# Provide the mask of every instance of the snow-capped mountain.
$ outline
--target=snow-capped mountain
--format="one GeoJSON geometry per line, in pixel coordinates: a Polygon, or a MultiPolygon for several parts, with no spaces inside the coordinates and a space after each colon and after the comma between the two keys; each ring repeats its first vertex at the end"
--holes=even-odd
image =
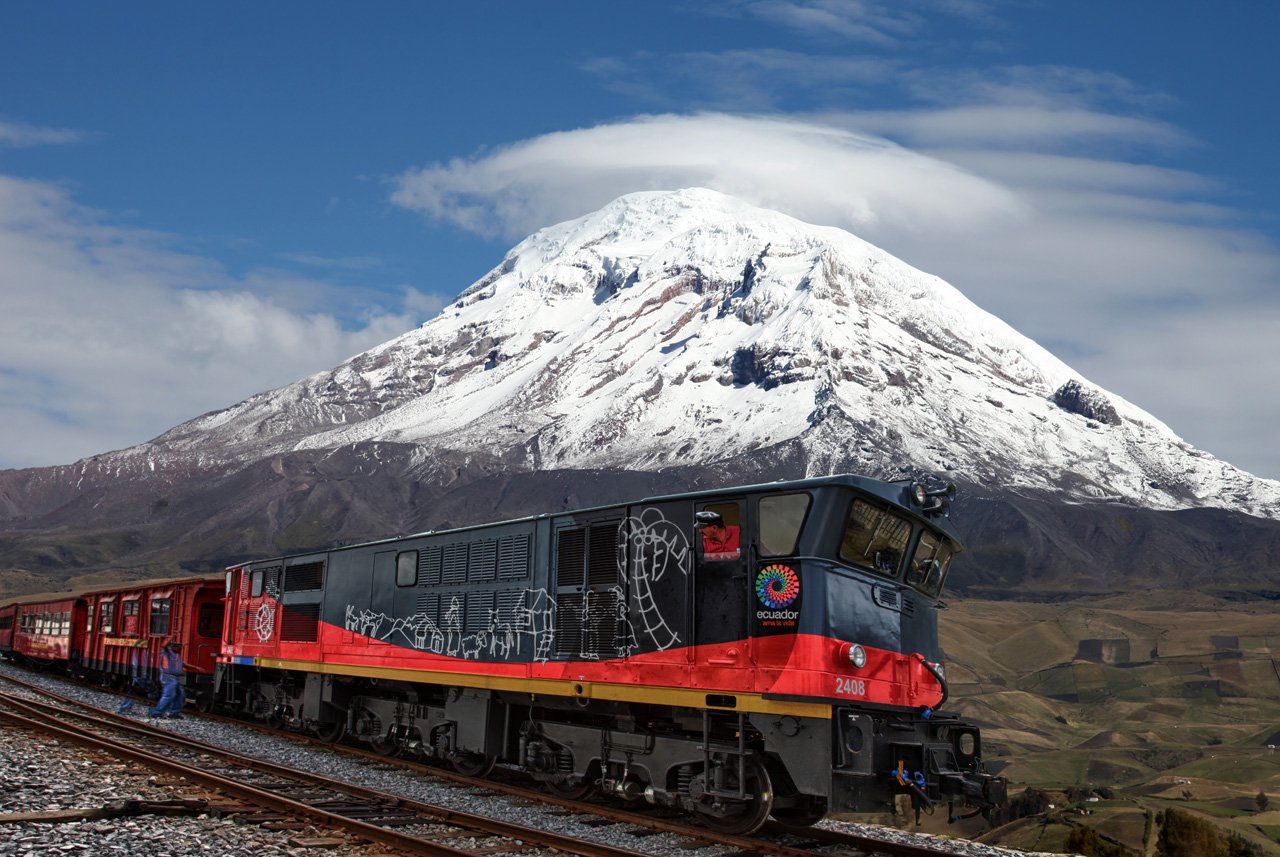
{"type": "Polygon", "coordinates": [[[605,468],[651,470],[691,463],[705,464],[752,452],[801,446],[809,472],[848,470],[888,475],[911,471],[934,472],[1003,490],[1052,493],[1080,502],[1114,502],[1158,509],[1217,506],[1280,519],[1280,482],[1259,479],[1188,445],[1147,412],[1101,389],[942,281],[839,229],[809,225],[709,190],[630,194],[587,216],[543,229],[513,248],[501,264],[425,325],[330,370],[183,424],[149,443],[111,455],[115,467],[161,469],[195,461],[224,469],[284,452],[335,449],[372,441],[419,444],[423,455],[485,453],[524,469],[605,468]]]}

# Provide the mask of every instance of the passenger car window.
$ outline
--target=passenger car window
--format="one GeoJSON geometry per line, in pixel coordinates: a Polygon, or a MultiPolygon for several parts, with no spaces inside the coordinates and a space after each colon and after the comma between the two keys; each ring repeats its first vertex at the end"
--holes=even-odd
{"type": "Polygon", "coordinates": [[[810,504],[810,496],[806,494],[770,495],[761,499],[759,505],[760,552],[762,556],[786,556],[794,553],[801,529],[810,504]]]}
{"type": "Polygon", "coordinates": [[[156,598],[151,600],[150,607],[150,635],[164,635],[169,633],[171,601],[169,598],[156,598]]]}
{"type": "Polygon", "coordinates": [[[103,602],[100,606],[100,631],[104,633],[112,633],[114,629],[114,616],[115,602],[103,602]]]}
{"type": "Polygon", "coordinates": [[[887,510],[860,499],[855,499],[851,504],[848,518],[840,549],[840,559],[887,576],[896,576],[904,554],[911,531],[911,526],[909,521],[887,510]]]}

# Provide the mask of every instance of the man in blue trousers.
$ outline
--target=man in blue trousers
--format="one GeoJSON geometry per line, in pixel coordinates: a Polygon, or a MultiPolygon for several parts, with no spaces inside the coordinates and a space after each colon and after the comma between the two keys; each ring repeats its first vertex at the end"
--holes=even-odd
{"type": "Polygon", "coordinates": [[[180,653],[181,645],[176,641],[169,641],[160,653],[158,664],[162,691],[158,700],[148,712],[149,717],[168,717],[174,719],[181,719],[181,712],[185,704],[185,697],[183,675],[184,667],[180,653]]]}

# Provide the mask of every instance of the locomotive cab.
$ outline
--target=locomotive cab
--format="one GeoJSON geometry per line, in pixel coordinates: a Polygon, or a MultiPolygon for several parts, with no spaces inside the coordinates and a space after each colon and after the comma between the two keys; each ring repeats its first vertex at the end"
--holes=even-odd
{"type": "MultiPolygon", "coordinates": [[[[713,516],[738,527],[732,558],[724,555],[717,540],[699,551],[695,587],[701,636],[727,641],[705,659],[724,668],[750,663],[757,687],[768,700],[830,703],[829,758],[802,757],[799,743],[761,729],[766,746],[773,744],[796,794],[792,805],[817,814],[824,794],[828,811],[882,811],[900,794],[909,795],[917,809],[945,802],[987,808],[1005,802],[1004,781],[983,772],[979,729],[937,711],[948,695],[937,628],[938,600],[961,542],[944,515],[955,488],[929,491],[915,483],[885,483],[851,477],[841,484],[805,485],[805,490],[770,492],[730,503],[721,499],[695,504],[699,533],[713,516]]],[[[802,733],[816,727],[801,720],[794,728],[802,733]]]]}

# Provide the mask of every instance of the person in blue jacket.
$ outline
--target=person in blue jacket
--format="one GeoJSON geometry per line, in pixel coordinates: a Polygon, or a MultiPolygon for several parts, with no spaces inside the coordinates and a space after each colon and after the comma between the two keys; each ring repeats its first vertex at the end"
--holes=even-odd
{"type": "Polygon", "coordinates": [[[167,717],[180,720],[182,710],[185,704],[184,679],[184,666],[180,652],[181,646],[179,642],[170,640],[161,651],[158,662],[161,685],[161,695],[155,704],[148,712],[149,717],[167,717]]]}

